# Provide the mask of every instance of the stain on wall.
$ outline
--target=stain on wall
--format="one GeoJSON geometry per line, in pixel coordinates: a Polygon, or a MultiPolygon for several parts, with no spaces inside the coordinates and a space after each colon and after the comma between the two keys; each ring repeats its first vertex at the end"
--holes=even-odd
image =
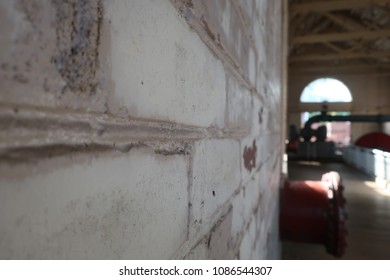
{"type": "Polygon", "coordinates": [[[95,76],[98,63],[101,25],[103,14],[103,7],[100,1],[76,0],[54,0],[53,4],[56,10],[56,21],[55,25],[56,31],[57,43],[56,54],[52,56],[52,60],[60,74],[65,80],[70,90],[90,93],[93,92],[96,82],[95,76]]]}
{"type": "Polygon", "coordinates": [[[250,172],[254,168],[256,167],[256,156],[257,150],[256,141],[254,140],[253,139],[252,146],[250,147],[245,146],[243,155],[244,163],[245,168],[250,172]]]}

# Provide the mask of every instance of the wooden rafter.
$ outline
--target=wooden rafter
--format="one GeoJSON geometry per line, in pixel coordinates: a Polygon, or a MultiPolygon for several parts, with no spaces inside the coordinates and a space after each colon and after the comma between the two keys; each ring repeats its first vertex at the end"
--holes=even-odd
{"type": "Polygon", "coordinates": [[[330,25],[330,22],[328,21],[324,20],[314,28],[310,31],[315,34],[316,33],[324,29],[325,28],[330,25]]]}
{"type": "Polygon", "coordinates": [[[339,10],[354,9],[369,7],[373,5],[385,5],[390,3],[390,0],[340,0],[338,1],[324,1],[312,2],[296,4],[292,4],[290,7],[292,14],[302,14],[314,12],[323,12],[339,10]]]}
{"type": "Polygon", "coordinates": [[[348,53],[328,54],[324,55],[322,54],[314,54],[295,56],[291,57],[289,61],[291,62],[300,61],[320,61],[341,60],[345,60],[357,58],[377,58],[386,57],[390,58],[390,51],[385,52],[381,51],[381,52],[377,51],[375,52],[356,52],[348,53]]]}
{"type": "Polygon", "coordinates": [[[323,15],[345,29],[351,31],[362,29],[364,29],[364,27],[362,25],[347,18],[346,17],[339,14],[330,13],[328,12],[324,12],[323,15]]]}
{"type": "Polygon", "coordinates": [[[385,69],[368,67],[354,68],[327,67],[317,68],[311,69],[303,68],[292,67],[294,68],[290,68],[290,75],[319,75],[323,76],[336,75],[349,75],[347,74],[356,75],[363,75],[386,76],[390,76],[390,68],[385,69]]]}
{"type": "Polygon", "coordinates": [[[348,41],[357,39],[362,40],[369,40],[386,37],[390,37],[390,29],[384,29],[372,31],[368,30],[338,33],[318,34],[299,36],[294,37],[291,39],[291,43],[295,44],[318,43],[332,42],[341,41],[348,41]]]}
{"type": "Polygon", "coordinates": [[[301,24],[305,21],[307,15],[298,15],[297,18],[292,21],[289,27],[289,30],[290,34],[296,34],[296,31],[297,29],[300,25],[301,24]]]}
{"type": "Polygon", "coordinates": [[[343,53],[344,51],[344,50],[331,43],[327,42],[324,42],[326,43],[322,43],[330,49],[338,53],[343,53]]]}
{"type": "MultiPolygon", "coordinates": [[[[382,15],[378,20],[378,22],[382,22],[382,21],[387,19],[390,18],[390,9],[385,7],[380,7],[381,13],[382,11],[382,15]]],[[[388,6],[389,8],[390,6],[390,5],[388,6]]]]}
{"type": "MultiPolygon", "coordinates": [[[[359,23],[342,14],[338,14],[327,12],[323,13],[323,17],[324,16],[331,20],[343,28],[344,28],[350,31],[352,31],[361,30],[365,28],[359,23]]],[[[351,41],[354,46],[351,50],[351,51],[357,48],[364,49],[364,47],[362,43],[357,41],[351,41]]]]}
{"type": "Polygon", "coordinates": [[[358,50],[363,51],[367,49],[361,42],[355,41],[351,41],[353,44],[353,46],[349,48],[349,49],[345,51],[347,52],[351,52],[349,53],[357,51],[360,51],[358,50]]]}
{"type": "Polygon", "coordinates": [[[306,65],[298,65],[290,66],[291,69],[294,69],[294,71],[308,72],[329,71],[334,71],[336,70],[345,72],[352,71],[371,71],[378,70],[386,72],[390,72],[390,65],[381,63],[372,63],[368,64],[360,63],[350,63],[348,64],[340,64],[332,65],[324,64],[310,65],[312,66],[306,65]]]}
{"type": "Polygon", "coordinates": [[[323,0],[301,1],[291,1],[290,10],[291,26],[295,27],[290,34],[290,50],[289,62],[290,74],[307,75],[334,75],[339,74],[344,75],[348,74],[390,76],[390,50],[386,46],[390,39],[390,28],[388,18],[390,14],[390,0],[323,0]]]}
{"type": "Polygon", "coordinates": [[[289,75],[292,76],[296,75],[303,76],[324,76],[345,75],[361,75],[368,76],[385,77],[389,77],[390,75],[390,71],[376,70],[367,70],[369,69],[361,70],[356,69],[350,70],[330,69],[318,71],[311,71],[313,72],[305,71],[301,71],[293,69],[295,70],[291,71],[289,75]]]}

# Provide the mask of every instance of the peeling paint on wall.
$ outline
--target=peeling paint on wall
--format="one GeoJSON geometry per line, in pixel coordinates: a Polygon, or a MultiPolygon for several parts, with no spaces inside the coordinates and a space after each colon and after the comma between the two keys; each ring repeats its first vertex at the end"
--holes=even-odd
{"type": "Polygon", "coordinates": [[[243,155],[244,161],[244,165],[247,170],[250,171],[254,168],[256,167],[256,153],[257,151],[256,142],[257,141],[253,140],[252,147],[249,147],[245,146],[243,155]]]}
{"type": "Polygon", "coordinates": [[[53,3],[56,9],[57,54],[52,57],[52,61],[61,75],[65,80],[69,88],[74,91],[89,92],[93,92],[96,83],[95,76],[98,65],[98,59],[101,23],[102,17],[102,5],[99,1],[77,0],[54,0],[53,3]]]}

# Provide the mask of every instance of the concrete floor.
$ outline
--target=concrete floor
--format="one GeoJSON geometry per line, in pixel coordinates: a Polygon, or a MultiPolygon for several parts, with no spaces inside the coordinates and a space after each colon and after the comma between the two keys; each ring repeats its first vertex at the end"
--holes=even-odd
{"type": "MultiPolygon", "coordinates": [[[[325,163],[301,161],[293,161],[288,164],[289,170],[288,170],[290,180],[320,180],[323,173],[334,170],[339,172],[342,177],[345,188],[345,196],[347,200],[347,205],[346,209],[348,216],[347,226],[349,233],[347,241],[348,243],[346,253],[341,259],[390,259],[390,191],[388,192],[375,183],[373,179],[348,166],[341,163],[325,163]]],[[[282,259],[337,259],[326,253],[325,247],[321,245],[305,244],[287,242],[283,242],[282,259]]]]}

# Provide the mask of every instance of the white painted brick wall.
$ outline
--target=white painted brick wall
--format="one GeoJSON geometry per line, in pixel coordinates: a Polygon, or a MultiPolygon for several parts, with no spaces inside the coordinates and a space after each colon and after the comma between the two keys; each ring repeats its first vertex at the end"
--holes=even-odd
{"type": "Polygon", "coordinates": [[[189,260],[203,260],[208,259],[209,253],[209,248],[207,242],[207,240],[202,240],[202,242],[201,242],[191,249],[188,254],[184,257],[184,259],[189,260]]]}
{"type": "Polygon", "coordinates": [[[252,259],[252,257],[256,240],[256,221],[253,216],[244,234],[244,236],[242,240],[239,253],[240,259],[252,259]]]}
{"type": "Polygon", "coordinates": [[[226,88],[225,74],[221,61],[217,60],[201,40],[189,28],[181,18],[177,16],[173,6],[167,0],[157,4],[142,0],[130,1],[122,0],[109,3],[107,7],[107,20],[111,21],[110,28],[111,39],[112,77],[115,87],[114,102],[126,107],[130,116],[152,119],[156,119],[207,127],[212,125],[222,127],[224,119],[226,96],[226,88]]]}
{"type": "Polygon", "coordinates": [[[281,168],[282,98],[282,33],[281,1],[186,1],[182,0],[160,1],[149,0],[87,1],[82,0],[45,2],[33,0],[17,4],[0,0],[0,30],[7,30],[1,40],[5,47],[0,52],[0,107],[0,123],[4,124],[3,135],[0,139],[0,258],[163,259],[279,258],[278,214],[278,198],[281,168]]]}
{"type": "Polygon", "coordinates": [[[232,202],[232,209],[233,207],[232,216],[232,230],[231,235],[232,241],[236,243],[240,242],[240,240],[242,233],[245,229],[247,223],[250,216],[249,213],[245,212],[250,208],[245,206],[245,202],[244,191],[242,187],[240,191],[236,196],[235,196],[232,202]]]}
{"type": "Polygon", "coordinates": [[[234,251],[230,248],[234,245],[231,241],[232,218],[232,214],[231,209],[227,214],[223,216],[213,229],[211,231],[208,243],[209,251],[208,259],[232,259],[232,254],[234,251]]]}
{"type": "Polygon", "coordinates": [[[253,103],[252,96],[249,90],[242,85],[235,79],[232,76],[227,79],[227,124],[228,128],[246,132],[251,130],[252,127],[253,109],[254,108],[253,103]]]}
{"type": "Polygon", "coordinates": [[[240,184],[240,159],[238,142],[229,140],[212,140],[208,141],[197,142],[194,148],[193,169],[193,181],[191,191],[192,217],[191,222],[191,227],[194,231],[195,236],[200,232],[205,234],[205,231],[209,231],[218,218],[218,216],[223,213],[219,212],[233,194],[240,184]]]}
{"type": "MultiPolygon", "coordinates": [[[[1,243],[0,258],[86,258],[121,259],[170,258],[187,238],[188,200],[187,161],[183,156],[162,156],[145,149],[138,149],[124,154],[118,153],[108,156],[90,157],[79,164],[68,160],[66,165],[43,174],[38,173],[21,179],[1,177],[0,213],[0,229],[1,243]]],[[[31,167],[41,171],[40,166],[31,167]]]]}

